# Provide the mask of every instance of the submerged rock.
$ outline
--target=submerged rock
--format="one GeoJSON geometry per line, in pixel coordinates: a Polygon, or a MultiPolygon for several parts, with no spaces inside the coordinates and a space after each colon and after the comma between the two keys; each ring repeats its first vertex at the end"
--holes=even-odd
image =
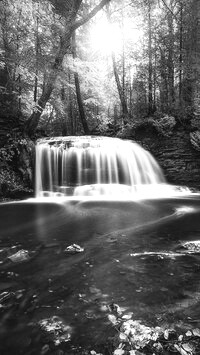
{"type": "Polygon", "coordinates": [[[83,248],[76,244],[73,244],[69,246],[65,249],[65,253],[66,252],[70,254],[72,254],[79,253],[84,251],[84,248],[83,248]]]}
{"type": "Polygon", "coordinates": [[[38,255],[43,247],[43,244],[39,244],[41,245],[38,245],[33,249],[28,250],[24,249],[23,250],[21,245],[17,245],[5,247],[0,248],[0,263],[1,269],[5,268],[9,266],[13,263],[17,264],[19,263],[26,262],[30,261],[38,255]]]}
{"type": "Polygon", "coordinates": [[[13,262],[16,263],[27,261],[31,260],[30,259],[29,252],[27,250],[21,249],[23,250],[20,250],[13,254],[7,257],[13,262]]]}
{"type": "Polygon", "coordinates": [[[131,314],[124,314],[124,316],[115,316],[111,314],[108,317],[109,321],[113,324],[117,332],[112,339],[112,343],[115,349],[113,353],[115,355],[141,355],[156,354],[162,355],[176,353],[180,355],[192,355],[199,354],[200,346],[200,330],[197,328],[191,329],[184,334],[180,334],[174,329],[170,329],[157,326],[158,327],[146,326],[139,320],[133,320],[131,314]]]}
{"type": "Polygon", "coordinates": [[[184,249],[185,249],[189,252],[187,253],[200,253],[200,240],[196,240],[198,241],[192,241],[186,242],[182,245],[184,249]]]}
{"type": "Polygon", "coordinates": [[[39,321],[39,325],[43,331],[48,334],[50,338],[54,343],[56,345],[58,345],[63,342],[67,342],[70,341],[72,332],[72,328],[68,325],[64,324],[63,320],[60,318],[56,316],[51,317],[53,318],[44,319],[39,321]]]}

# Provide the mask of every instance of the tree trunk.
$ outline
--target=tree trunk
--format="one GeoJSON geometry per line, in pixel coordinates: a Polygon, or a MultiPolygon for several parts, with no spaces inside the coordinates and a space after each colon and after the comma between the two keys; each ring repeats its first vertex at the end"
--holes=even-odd
{"type": "MultiPolygon", "coordinates": [[[[122,84],[121,84],[117,68],[116,60],[114,51],[111,55],[112,56],[113,70],[116,83],[120,101],[121,105],[123,120],[122,125],[124,122],[124,118],[128,116],[128,109],[126,100],[125,95],[125,63],[124,48],[124,44],[123,42],[123,47],[122,62],[123,60],[122,67],[122,84]]],[[[106,8],[107,18],[108,22],[111,23],[111,18],[110,14],[109,3],[106,8]]]]}
{"type": "Polygon", "coordinates": [[[168,104],[169,110],[171,110],[173,106],[175,100],[174,81],[174,36],[173,19],[173,15],[172,11],[169,11],[167,16],[169,36],[168,49],[168,58],[167,62],[168,72],[168,83],[169,87],[168,94],[168,104]]]}
{"type": "Polygon", "coordinates": [[[148,114],[151,115],[153,110],[153,73],[152,54],[152,29],[151,10],[151,0],[148,0],[148,55],[149,59],[148,70],[148,114]]]}
{"type": "MultiPolygon", "coordinates": [[[[34,100],[35,104],[37,102],[38,88],[38,64],[39,46],[39,42],[38,29],[39,21],[38,12],[36,16],[35,27],[35,77],[34,90],[33,97],[34,95],[34,100]]],[[[37,2],[37,11],[39,11],[39,5],[37,2]]]]}
{"type": "MultiPolygon", "coordinates": [[[[74,76],[76,92],[78,106],[79,110],[79,114],[80,120],[82,124],[84,131],[85,134],[89,134],[90,133],[86,118],[83,102],[81,92],[79,78],[79,76],[77,72],[74,72],[74,76]]],[[[75,33],[74,31],[72,38],[72,49],[73,57],[75,60],[76,56],[76,40],[75,33]]]]}
{"type": "Polygon", "coordinates": [[[39,99],[37,104],[32,114],[28,120],[25,127],[25,131],[29,136],[33,135],[38,125],[40,118],[41,115],[48,101],[55,86],[55,84],[58,74],[61,69],[63,59],[71,43],[71,38],[73,31],[71,27],[67,30],[65,37],[64,35],[62,39],[61,40],[60,49],[58,53],[55,58],[54,64],[52,66],[46,85],[44,85],[42,94],[39,99]]]}
{"type": "Polygon", "coordinates": [[[182,69],[183,63],[183,5],[181,1],[180,3],[180,16],[179,21],[180,25],[179,30],[179,103],[180,109],[182,106],[182,85],[183,67],[182,69]]]}
{"type": "MultiPolygon", "coordinates": [[[[67,123],[68,130],[71,135],[75,135],[77,131],[77,121],[75,113],[74,104],[74,92],[71,86],[69,86],[68,95],[68,118],[69,118],[67,123]]],[[[74,84],[74,76],[70,70],[68,72],[68,79],[70,85],[73,81],[74,84]]]]}
{"type": "Polygon", "coordinates": [[[195,116],[195,126],[197,126],[200,130],[200,4],[199,0],[193,0],[193,2],[192,6],[194,22],[192,34],[193,38],[191,39],[192,51],[191,49],[193,76],[192,89],[194,114],[195,116]]]}
{"type": "Polygon", "coordinates": [[[89,134],[90,132],[87,122],[84,109],[81,93],[79,79],[78,72],[74,73],[75,83],[77,99],[78,106],[79,110],[79,114],[80,118],[84,131],[85,134],[89,134]]]}
{"type": "Polygon", "coordinates": [[[162,112],[166,112],[168,105],[167,99],[168,97],[168,84],[166,68],[166,63],[165,54],[160,46],[160,73],[161,77],[160,90],[160,106],[162,112]]]}
{"type": "Polygon", "coordinates": [[[125,99],[122,85],[121,85],[119,77],[117,68],[116,61],[114,53],[112,53],[113,68],[114,72],[115,79],[117,87],[120,100],[121,104],[123,117],[126,117],[128,115],[128,111],[127,104],[125,99]]]}
{"type": "Polygon", "coordinates": [[[48,101],[55,86],[56,81],[58,74],[62,68],[62,64],[64,56],[66,55],[69,48],[71,44],[71,38],[74,31],[81,26],[87,22],[101,10],[110,0],[101,0],[99,4],[96,6],[94,8],[87,16],[80,20],[76,21],[76,16],[82,1],[79,1],[79,5],[77,6],[76,2],[73,2],[74,6],[73,11],[70,11],[69,17],[70,18],[66,17],[66,23],[67,23],[65,32],[62,37],[60,41],[60,48],[56,56],[53,64],[50,70],[46,85],[44,86],[43,91],[33,112],[27,121],[25,127],[25,133],[32,137],[37,127],[42,113],[48,101]]]}

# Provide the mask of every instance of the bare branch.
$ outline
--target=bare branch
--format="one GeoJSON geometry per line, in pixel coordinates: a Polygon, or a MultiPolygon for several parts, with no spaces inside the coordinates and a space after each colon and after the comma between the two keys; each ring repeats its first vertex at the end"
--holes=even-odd
{"type": "Polygon", "coordinates": [[[113,11],[112,12],[111,14],[113,14],[117,12],[119,12],[125,9],[125,8],[130,6],[133,5],[132,0],[131,2],[125,5],[124,6],[113,11]]]}
{"type": "Polygon", "coordinates": [[[89,14],[80,20],[76,21],[72,27],[73,32],[75,30],[86,23],[96,15],[103,7],[111,1],[112,0],[101,0],[101,2],[96,6],[94,8],[89,14]]]}
{"type": "Polygon", "coordinates": [[[166,3],[165,0],[161,0],[164,5],[167,9],[177,21],[178,21],[177,17],[174,13],[166,3]]]}

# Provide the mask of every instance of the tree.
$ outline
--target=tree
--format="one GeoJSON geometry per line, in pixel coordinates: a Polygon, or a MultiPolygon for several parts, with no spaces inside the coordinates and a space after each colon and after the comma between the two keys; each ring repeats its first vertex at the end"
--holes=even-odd
{"type": "Polygon", "coordinates": [[[2,0],[0,4],[1,33],[0,44],[0,60],[1,90],[0,97],[1,111],[0,124],[8,131],[10,127],[25,126],[24,131],[30,135],[34,135],[35,130],[49,134],[81,134],[109,128],[115,132],[125,123],[132,124],[135,120],[144,119],[149,115],[153,115],[156,109],[158,114],[167,113],[176,114],[180,117],[191,109],[198,118],[199,102],[198,96],[199,68],[199,24],[198,20],[199,6],[198,1],[192,0],[126,0],[103,1],[97,0],[20,0],[2,0]],[[97,49],[94,44],[98,44],[98,35],[92,43],[90,38],[98,24],[101,24],[97,34],[103,33],[101,48],[97,49]],[[110,29],[106,24],[107,11],[100,11],[108,2],[110,29]],[[76,31],[76,58],[73,59],[73,36],[76,31]],[[3,111],[8,116],[3,119],[3,111]],[[13,125],[8,124],[12,120],[13,125]]]}
{"type": "Polygon", "coordinates": [[[191,43],[190,56],[192,67],[192,99],[194,106],[194,112],[196,117],[195,124],[199,129],[200,127],[200,2],[197,0],[193,0],[192,5],[192,10],[193,20],[192,29],[191,36],[192,34],[191,43]]]}
{"type": "Polygon", "coordinates": [[[179,107],[183,106],[182,105],[182,88],[183,70],[183,4],[182,0],[178,3],[179,9],[179,46],[179,107]]]}
{"type": "MultiPolygon", "coordinates": [[[[89,134],[89,129],[86,118],[83,102],[81,92],[79,78],[78,72],[76,71],[74,72],[74,76],[76,91],[77,101],[79,110],[79,114],[81,122],[83,126],[84,132],[85,134],[89,134]]],[[[76,54],[76,35],[75,30],[72,36],[72,48],[73,58],[75,59],[77,55],[76,54]]]]}
{"type": "Polygon", "coordinates": [[[151,6],[152,8],[151,0],[148,0],[148,5],[147,3],[148,9],[148,114],[151,115],[153,110],[153,65],[152,60],[153,62],[152,43],[152,26],[151,11],[152,13],[151,6]]]}
{"type": "Polygon", "coordinates": [[[74,32],[76,30],[81,26],[88,21],[111,0],[103,0],[96,6],[83,18],[79,20],[76,20],[77,14],[83,0],[72,1],[67,1],[63,9],[63,1],[59,2],[59,1],[55,2],[51,0],[59,13],[61,9],[65,17],[65,28],[64,32],[61,37],[60,42],[60,46],[58,52],[55,57],[54,63],[51,67],[45,86],[36,106],[34,111],[28,120],[25,129],[26,133],[31,136],[34,132],[37,127],[42,113],[48,101],[55,86],[55,82],[62,67],[62,62],[70,47],[71,43],[71,39],[74,32]]]}

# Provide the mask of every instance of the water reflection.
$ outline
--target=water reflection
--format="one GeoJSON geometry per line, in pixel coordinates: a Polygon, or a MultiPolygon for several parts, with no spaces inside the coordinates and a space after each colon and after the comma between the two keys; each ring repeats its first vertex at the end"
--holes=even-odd
{"type": "MultiPolygon", "coordinates": [[[[99,336],[106,333],[109,322],[107,316],[108,305],[114,302],[132,312],[135,318],[157,325],[160,321],[169,323],[178,322],[190,323],[189,316],[193,317],[193,322],[199,318],[200,312],[197,302],[200,292],[199,278],[200,274],[200,252],[198,248],[200,229],[200,200],[197,196],[184,198],[147,199],[140,201],[111,201],[90,199],[80,200],[58,199],[53,201],[48,200],[40,202],[33,200],[0,205],[1,222],[0,253],[0,274],[1,280],[0,295],[7,292],[8,301],[2,301],[1,338],[6,349],[12,338],[12,343],[16,345],[17,339],[25,327],[30,340],[32,332],[28,324],[39,324],[42,320],[57,316],[73,331],[68,346],[69,350],[78,345],[90,345],[100,341],[99,336]],[[27,250],[30,257],[27,261],[15,263],[8,259],[9,255],[20,250],[27,250]],[[65,252],[66,247],[74,243],[84,248],[84,252],[70,255],[65,252]],[[9,319],[13,319],[17,313],[17,322],[5,321],[5,316],[9,319]],[[191,243],[197,243],[192,249],[191,243]]],[[[39,352],[40,343],[32,341],[31,346],[39,352]]],[[[13,348],[6,353],[13,354],[13,348]]]]}

